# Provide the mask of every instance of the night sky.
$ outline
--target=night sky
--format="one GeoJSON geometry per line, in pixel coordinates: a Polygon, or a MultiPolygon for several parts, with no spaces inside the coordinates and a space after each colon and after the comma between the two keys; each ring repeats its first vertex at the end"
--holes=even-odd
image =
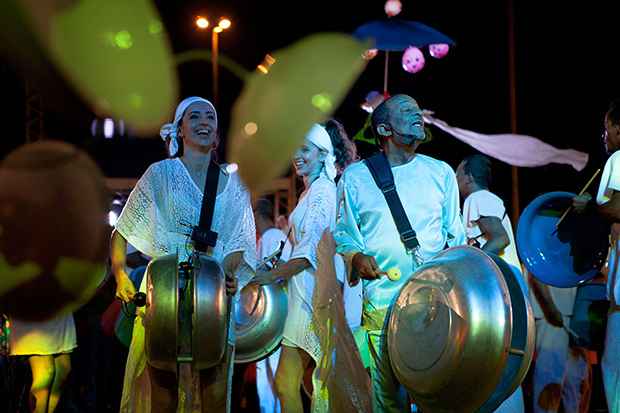
{"type": "MultiPolygon", "coordinates": [[[[601,167],[605,159],[600,138],[603,124],[603,115],[610,99],[620,96],[618,29],[618,11],[599,1],[577,2],[515,0],[516,65],[518,133],[532,135],[561,148],[572,148],[588,152],[592,160],[581,174],[562,164],[530,169],[520,168],[521,208],[539,194],[555,190],[578,191],[597,167],[601,167]]],[[[457,45],[445,59],[437,60],[427,57],[426,69],[415,75],[404,72],[400,66],[400,52],[390,60],[390,93],[410,93],[424,108],[436,111],[436,116],[455,126],[484,133],[510,133],[507,0],[474,2],[402,0],[403,8],[400,18],[420,21],[441,31],[455,40],[457,45]]],[[[215,20],[222,15],[231,17],[234,27],[220,36],[220,52],[251,70],[269,53],[313,32],[330,31],[350,32],[365,22],[385,17],[382,0],[290,2],[262,1],[155,1],[176,52],[210,46],[210,34],[194,30],[193,19],[197,13],[215,20]]],[[[163,144],[158,136],[151,139],[129,137],[110,141],[90,136],[90,124],[95,115],[48,63],[34,67],[5,52],[0,58],[0,79],[5,105],[5,138],[0,144],[0,157],[24,140],[24,80],[31,82],[42,94],[45,116],[46,134],[52,138],[70,141],[88,150],[110,177],[139,176],[149,164],[164,157],[163,144]]],[[[351,136],[362,126],[366,115],[358,106],[370,90],[381,90],[383,77],[383,57],[381,53],[368,66],[336,113],[351,136]]],[[[211,71],[209,62],[194,62],[178,67],[182,98],[189,95],[211,96],[211,71]]],[[[474,150],[433,128],[434,141],[419,148],[421,152],[445,160],[455,168],[464,156],[474,150]]],[[[221,68],[219,113],[222,127],[226,128],[230,109],[242,86],[241,81],[221,68]]],[[[493,189],[510,205],[510,167],[496,161],[493,189]]]]}

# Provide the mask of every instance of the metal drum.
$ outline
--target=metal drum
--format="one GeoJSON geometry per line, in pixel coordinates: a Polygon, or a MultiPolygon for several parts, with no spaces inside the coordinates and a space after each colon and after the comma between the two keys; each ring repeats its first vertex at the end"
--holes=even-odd
{"type": "Polygon", "coordinates": [[[282,284],[271,284],[263,286],[254,283],[250,283],[241,290],[239,304],[235,310],[235,329],[236,333],[235,354],[235,363],[242,363],[254,362],[263,359],[276,350],[281,341],[288,309],[288,297],[282,284]]]}
{"type": "Polygon", "coordinates": [[[152,259],[146,270],[147,296],[144,324],[145,330],[145,351],[149,364],[158,369],[176,372],[178,362],[191,362],[196,370],[210,368],[220,363],[225,351],[228,331],[228,315],[229,301],[225,292],[224,274],[218,262],[206,255],[195,256],[191,266],[180,264],[176,253],[152,259]],[[180,282],[184,277],[188,290],[180,289],[180,282]]]}
{"type": "Polygon", "coordinates": [[[179,336],[178,325],[178,260],[175,254],[155,258],[148,264],[146,272],[146,288],[147,300],[145,310],[144,326],[145,330],[145,352],[149,364],[158,369],[177,372],[177,356],[179,336]]]}
{"type": "Polygon", "coordinates": [[[480,412],[493,411],[516,390],[524,379],[531,365],[535,349],[535,322],[525,280],[520,271],[514,269],[498,256],[493,254],[488,254],[500,269],[508,288],[510,296],[512,327],[510,348],[508,350],[508,359],[503,371],[501,380],[491,396],[479,410],[480,412]]]}
{"type": "Polygon", "coordinates": [[[545,284],[563,288],[575,286],[596,276],[607,258],[609,226],[593,214],[569,214],[556,232],[556,223],[563,212],[572,205],[572,198],[576,195],[568,192],[551,192],[539,196],[526,207],[519,220],[517,228],[516,241],[519,254],[528,272],[545,284]]]}
{"type": "Polygon", "coordinates": [[[477,248],[462,246],[446,250],[417,270],[403,287],[392,308],[389,321],[387,341],[389,355],[394,373],[423,411],[440,412],[457,412],[493,411],[520,383],[531,361],[533,345],[533,318],[522,288],[510,268],[506,277],[493,259],[477,248]],[[513,322],[517,317],[524,319],[520,322],[513,322]],[[516,304],[513,310],[511,294],[516,304]]]}
{"type": "Polygon", "coordinates": [[[571,330],[576,333],[577,337],[570,336],[574,345],[597,351],[602,351],[605,338],[607,313],[609,308],[609,302],[606,296],[606,284],[599,282],[588,282],[578,286],[570,324],[571,330]]]}
{"type": "Polygon", "coordinates": [[[222,268],[219,263],[209,256],[200,254],[194,262],[193,275],[194,285],[193,302],[194,306],[192,332],[192,352],[194,368],[198,370],[209,368],[218,365],[221,361],[226,350],[229,324],[229,312],[232,306],[230,298],[226,295],[225,276],[222,268]]]}

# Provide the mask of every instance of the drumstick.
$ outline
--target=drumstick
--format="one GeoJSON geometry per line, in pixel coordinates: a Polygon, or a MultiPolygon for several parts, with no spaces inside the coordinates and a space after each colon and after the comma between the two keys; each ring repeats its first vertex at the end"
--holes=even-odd
{"type": "MultiPolygon", "coordinates": [[[[583,194],[588,188],[601,171],[599,167],[595,172],[588,182],[586,184],[581,190],[578,195],[579,196],[583,195],[583,194]]],[[[571,204],[564,212],[561,216],[556,224],[556,230],[568,214],[573,207],[571,204]]]]}

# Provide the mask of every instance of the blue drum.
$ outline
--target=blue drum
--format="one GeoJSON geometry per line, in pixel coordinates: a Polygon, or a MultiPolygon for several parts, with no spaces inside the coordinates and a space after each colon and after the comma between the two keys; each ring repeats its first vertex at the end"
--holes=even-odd
{"type": "Polygon", "coordinates": [[[607,256],[609,225],[593,213],[570,213],[557,229],[556,224],[564,211],[572,205],[572,198],[576,195],[568,192],[551,192],[542,195],[533,200],[522,213],[517,226],[516,243],[521,260],[529,272],[536,278],[546,284],[562,288],[573,287],[593,278],[598,274],[607,256]]]}

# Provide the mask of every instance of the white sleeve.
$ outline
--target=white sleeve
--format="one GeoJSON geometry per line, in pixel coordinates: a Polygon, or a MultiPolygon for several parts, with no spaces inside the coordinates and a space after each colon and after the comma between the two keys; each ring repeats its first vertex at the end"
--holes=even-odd
{"type": "Polygon", "coordinates": [[[505,208],[501,199],[486,191],[478,191],[471,194],[468,200],[468,210],[466,219],[470,222],[477,221],[482,217],[496,217],[502,220],[505,213],[505,208]]]}
{"type": "Polygon", "coordinates": [[[620,191],[620,151],[616,151],[607,161],[604,168],[597,196],[597,204],[603,204],[609,202],[614,191],[620,191]]]}

